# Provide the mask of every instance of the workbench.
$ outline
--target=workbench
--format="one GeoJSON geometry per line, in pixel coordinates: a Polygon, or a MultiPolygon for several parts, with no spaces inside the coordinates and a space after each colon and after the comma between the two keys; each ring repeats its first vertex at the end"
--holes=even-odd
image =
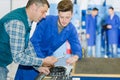
{"type": "Polygon", "coordinates": [[[97,80],[99,79],[100,80],[104,79],[102,80],[120,80],[120,59],[118,58],[84,58],[75,63],[71,74],[72,76],[73,77],[82,78],[80,80],[83,78],[84,78],[83,80],[90,80],[94,80],[93,78],[96,78],[94,79],[97,80]],[[92,79],[90,79],[91,77],[92,79]],[[98,79],[96,79],[97,77],[98,79]]]}

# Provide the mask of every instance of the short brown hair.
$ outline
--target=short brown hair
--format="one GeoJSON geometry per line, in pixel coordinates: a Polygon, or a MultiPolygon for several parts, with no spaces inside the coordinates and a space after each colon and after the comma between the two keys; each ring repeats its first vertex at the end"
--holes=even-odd
{"type": "Polygon", "coordinates": [[[91,9],[94,11],[98,11],[98,9],[96,8],[91,9]]]}
{"type": "Polygon", "coordinates": [[[27,9],[30,5],[31,5],[35,3],[37,5],[43,6],[44,4],[48,4],[47,5],[49,9],[50,6],[47,0],[29,0],[26,6],[27,9]]]}
{"type": "Polygon", "coordinates": [[[60,13],[60,11],[63,12],[69,11],[73,12],[73,4],[71,0],[63,0],[59,2],[57,8],[60,13]]]}
{"type": "Polygon", "coordinates": [[[114,9],[111,5],[111,7],[108,8],[114,10],[114,9]]]}

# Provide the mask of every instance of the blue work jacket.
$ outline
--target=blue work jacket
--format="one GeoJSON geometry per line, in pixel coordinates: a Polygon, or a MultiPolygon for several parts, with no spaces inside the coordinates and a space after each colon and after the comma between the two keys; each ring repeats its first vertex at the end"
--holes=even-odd
{"type": "Polygon", "coordinates": [[[64,28],[63,29],[59,34],[58,29],[58,16],[47,16],[46,18],[39,23],[38,24],[36,29],[31,39],[31,41],[33,45],[38,56],[38,57],[42,57],[43,58],[47,56],[51,56],[55,50],[59,48],[64,42],[68,40],[68,41],[70,44],[72,52],[72,54],[74,54],[78,55],[81,59],[82,55],[80,41],[78,39],[78,35],[75,28],[72,23],[70,23],[64,28]]]}
{"type": "Polygon", "coordinates": [[[112,26],[112,28],[107,30],[107,31],[108,44],[118,44],[118,32],[120,21],[118,16],[116,15],[115,14],[111,20],[110,16],[107,17],[105,23],[112,26]]]}
{"type": "Polygon", "coordinates": [[[90,36],[89,40],[88,38],[87,41],[87,45],[90,46],[94,46],[96,41],[96,34],[97,22],[97,18],[92,16],[93,15],[87,15],[86,20],[86,34],[89,34],[90,36]]]}

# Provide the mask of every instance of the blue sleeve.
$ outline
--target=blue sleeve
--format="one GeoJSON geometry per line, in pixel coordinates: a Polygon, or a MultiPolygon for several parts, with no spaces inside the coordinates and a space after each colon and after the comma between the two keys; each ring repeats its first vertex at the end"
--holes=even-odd
{"type": "Polygon", "coordinates": [[[115,23],[112,25],[115,25],[115,28],[118,28],[120,24],[120,20],[118,16],[116,15],[115,19],[115,23]]]}
{"type": "Polygon", "coordinates": [[[87,34],[91,33],[89,31],[89,16],[86,16],[86,24],[85,22],[86,26],[86,34],[87,34]]]}
{"type": "Polygon", "coordinates": [[[32,39],[30,39],[33,45],[35,50],[38,57],[45,57],[40,55],[43,53],[41,51],[40,43],[42,40],[42,35],[44,34],[43,31],[44,33],[45,21],[42,21],[38,23],[32,37],[30,38],[32,39]]]}
{"type": "Polygon", "coordinates": [[[72,54],[77,55],[78,55],[81,60],[82,56],[82,51],[79,39],[78,40],[78,35],[76,30],[74,26],[72,30],[71,28],[71,31],[68,41],[70,44],[72,52],[72,54]]]}

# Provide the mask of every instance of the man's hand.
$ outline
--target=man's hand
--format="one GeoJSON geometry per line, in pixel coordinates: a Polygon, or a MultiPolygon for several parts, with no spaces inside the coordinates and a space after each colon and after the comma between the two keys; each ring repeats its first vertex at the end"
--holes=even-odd
{"type": "Polygon", "coordinates": [[[47,75],[50,73],[49,68],[50,67],[39,67],[38,70],[39,72],[44,74],[47,75]]]}
{"type": "Polygon", "coordinates": [[[75,56],[73,56],[67,59],[66,62],[66,63],[71,65],[75,63],[79,58],[76,54],[75,56]]]}
{"type": "Polygon", "coordinates": [[[113,27],[110,25],[108,25],[107,28],[110,29],[113,27]]]}
{"type": "Polygon", "coordinates": [[[88,34],[86,34],[86,38],[89,39],[90,37],[90,35],[88,34]]]}
{"type": "Polygon", "coordinates": [[[54,66],[54,63],[58,61],[58,59],[52,56],[48,56],[50,57],[45,57],[47,58],[43,59],[43,66],[52,67],[54,66]]]}

